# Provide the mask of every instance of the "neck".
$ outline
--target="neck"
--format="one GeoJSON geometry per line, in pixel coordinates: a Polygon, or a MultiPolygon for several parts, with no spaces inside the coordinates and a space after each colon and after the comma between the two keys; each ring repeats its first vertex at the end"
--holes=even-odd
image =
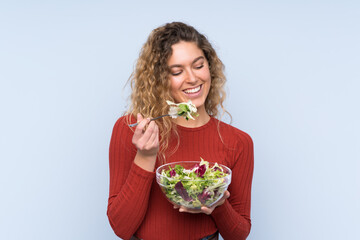
{"type": "Polygon", "coordinates": [[[210,120],[210,116],[208,114],[205,109],[205,107],[199,107],[197,113],[198,111],[199,116],[195,117],[194,116],[195,120],[190,119],[188,120],[187,120],[183,117],[179,117],[173,120],[176,124],[181,126],[189,128],[193,128],[200,127],[204,125],[210,120]]]}

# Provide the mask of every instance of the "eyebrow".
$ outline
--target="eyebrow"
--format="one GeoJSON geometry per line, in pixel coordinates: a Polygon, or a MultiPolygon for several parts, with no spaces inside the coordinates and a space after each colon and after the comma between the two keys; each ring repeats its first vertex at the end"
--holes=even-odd
{"type": "MultiPolygon", "coordinates": [[[[197,57],[197,58],[193,60],[192,64],[193,64],[199,60],[202,59],[204,59],[204,56],[201,56],[197,57]]],[[[175,64],[168,67],[170,68],[179,67],[183,67],[183,65],[179,64],[175,64]]]]}

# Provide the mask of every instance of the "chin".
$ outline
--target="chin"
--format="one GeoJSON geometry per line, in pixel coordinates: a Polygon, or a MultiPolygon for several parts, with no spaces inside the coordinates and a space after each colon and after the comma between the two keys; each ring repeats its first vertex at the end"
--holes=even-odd
{"type": "Polygon", "coordinates": [[[193,100],[192,103],[197,107],[195,108],[199,108],[205,105],[205,101],[197,100],[193,100]]]}

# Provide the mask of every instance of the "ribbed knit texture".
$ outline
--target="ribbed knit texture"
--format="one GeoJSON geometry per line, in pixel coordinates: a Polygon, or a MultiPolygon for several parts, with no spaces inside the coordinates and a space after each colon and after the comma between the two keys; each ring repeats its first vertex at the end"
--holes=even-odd
{"type": "MultiPolygon", "coordinates": [[[[130,239],[134,235],[145,240],[159,240],[163,239],[170,240],[199,239],[219,231],[225,240],[231,239],[238,240],[246,239],[250,231],[251,225],[250,215],[251,187],[253,172],[253,143],[249,135],[221,121],[218,129],[218,120],[211,118],[209,122],[203,126],[196,128],[188,128],[177,126],[180,137],[180,145],[178,149],[173,155],[167,156],[166,162],[187,161],[199,161],[201,157],[208,162],[217,162],[225,165],[232,169],[232,181],[228,189],[231,195],[224,204],[216,208],[211,215],[183,213],[178,212],[171,203],[167,201],[156,182],[155,177],[155,172],[148,172],[136,165],[133,161],[136,154],[136,149],[131,141],[133,133],[126,124],[125,118],[121,117],[115,124],[110,144],[110,188],[107,214],[111,225],[116,235],[124,239],[130,239]]],[[[170,143],[169,152],[177,145],[174,138],[170,143]]]]}

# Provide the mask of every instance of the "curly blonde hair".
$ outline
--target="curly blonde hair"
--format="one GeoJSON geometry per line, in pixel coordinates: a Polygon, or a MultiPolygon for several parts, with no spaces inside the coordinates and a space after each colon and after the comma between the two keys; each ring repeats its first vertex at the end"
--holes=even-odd
{"type": "MultiPolygon", "coordinates": [[[[139,112],[145,117],[155,117],[168,113],[169,107],[165,100],[174,101],[170,93],[169,68],[167,64],[168,60],[172,54],[172,46],[180,41],[193,42],[202,50],[209,64],[211,79],[211,84],[208,96],[205,102],[205,108],[208,114],[214,117],[219,117],[221,109],[223,113],[227,112],[223,105],[226,95],[224,88],[226,80],[224,73],[224,65],[207,39],[204,35],[200,33],[193,27],[180,22],[173,22],[157,28],[152,31],[142,48],[134,70],[129,79],[132,91],[130,98],[131,104],[127,114],[129,123],[131,115],[136,116],[139,112]]],[[[177,137],[179,145],[179,137],[175,125],[170,118],[162,118],[157,121],[160,133],[160,143],[159,158],[164,162],[166,162],[165,152],[168,148],[170,139],[173,133],[176,138],[177,137]]],[[[176,151],[177,148],[172,151],[176,151]]]]}

